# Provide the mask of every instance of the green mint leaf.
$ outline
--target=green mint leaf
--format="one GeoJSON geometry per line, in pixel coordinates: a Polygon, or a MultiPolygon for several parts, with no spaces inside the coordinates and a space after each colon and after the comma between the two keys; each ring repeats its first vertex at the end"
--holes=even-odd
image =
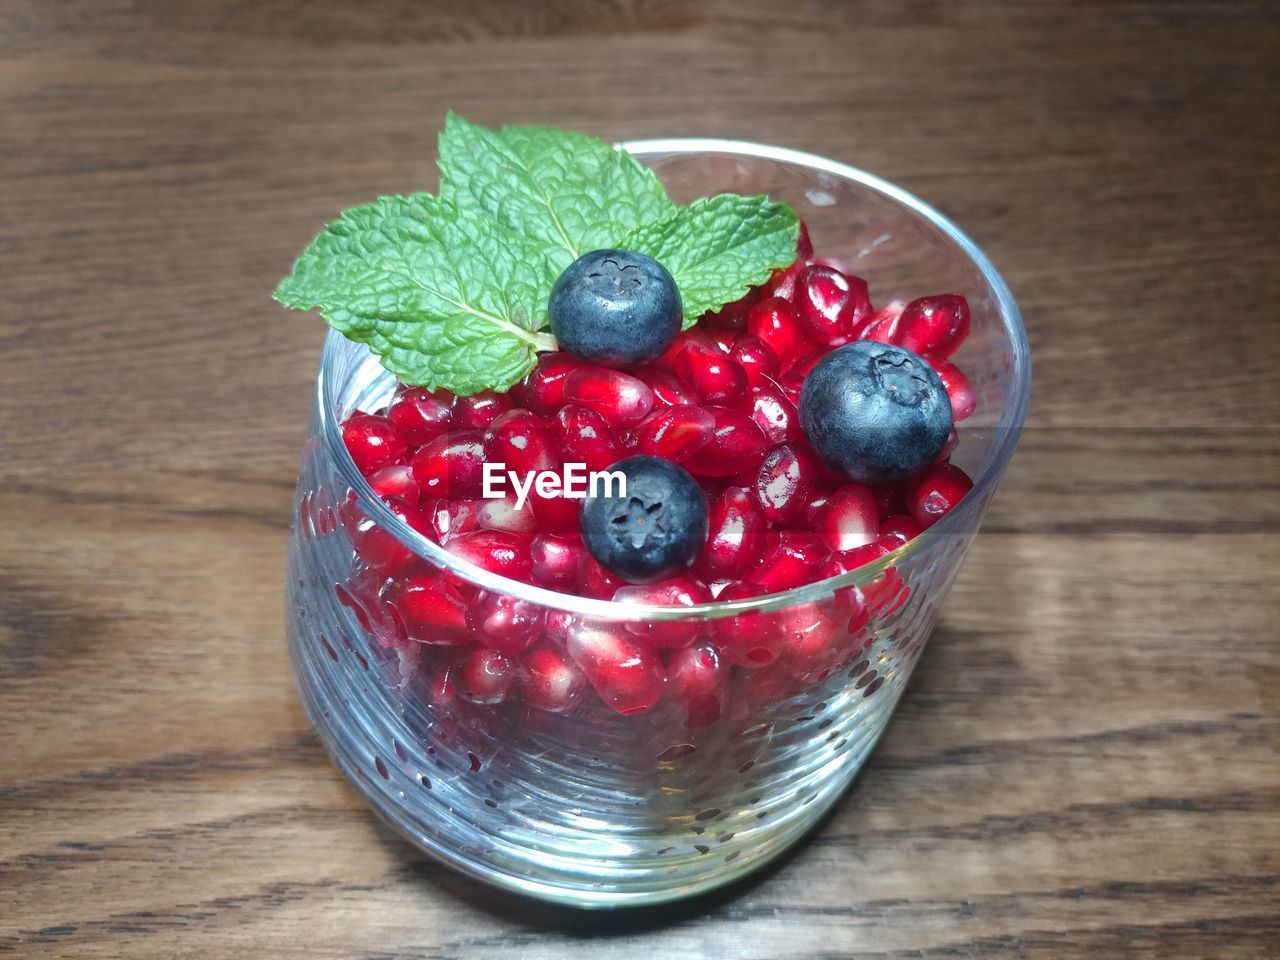
{"type": "Polygon", "coordinates": [[[507,127],[494,131],[471,123],[450,112],[439,141],[441,196],[466,214],[478,211],[488,214],[512,232],[546,245],[554,265],[561,270],[585,252],[616,245],[619,239],[643,224],[667,219],[677,212],[657,177],[628,154],[586,135],[536,127],[507,127]]]}
{"type": "Polygon", "coordinates": [[[663,222],[640,226],[620,241],[619,247],[645,253],[662,263],[674,278],[683,302],[685,328],[691,327],[704,314],[744,297],[750,288],[764,283],[775,269],[788,266],[796,260],[799,231],[799,217],[789,205],[771,201],[765,196],[746,197],[733,194],[725,194],[697,200],[663,222]]]}
{"type": "Polygon", "coordinates": [[[547,293],[558,274],[540,247],[508,232],[487,216],[463,216],[450,204],[424,193],[403,197],[388,197],[347,211],[313,241],[275,292],[275,298],[286,307],[304,310],[318,308],[330,325],[354,341],[365,343],[404,383],[469,395],[486,389],[507,390],[533,368],[536,350],[552,348],[553,338],[537,333],[546,323],[547,293]]]}

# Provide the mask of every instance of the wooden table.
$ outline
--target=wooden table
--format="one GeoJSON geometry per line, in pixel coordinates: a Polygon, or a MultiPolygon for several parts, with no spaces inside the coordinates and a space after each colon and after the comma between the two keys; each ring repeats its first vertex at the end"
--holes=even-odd
{"type": "Polygon", "coordinates": [[[24,957],[705,958],[837,957],[1271,957],[1280,955],[1280,595],[1280,329],[1279,325],[1280,17],[1270,2],[871,3],[617,0],[607,3],[156,3],[2,0],[0,17],[0,954],[24,957]],[[584,128],[607,138],[699,134],[776,142],[844,159],[893,179],[947,210],[985,246],[1018,295],[1031,331],[1037,382],[1028,434],[896,719],[860,780],[825,825],[784,863],[731,890],[678,907],[605,917],[553,910],[472,886],[381,830],[307,729],[286,665],[281,606],[282,553],[323,325],[276,309],[267,294],[316,227],[338,209],[377,195],[433,186],[434,131],[448,105],[482,122],[525,121],[584,128]]]}

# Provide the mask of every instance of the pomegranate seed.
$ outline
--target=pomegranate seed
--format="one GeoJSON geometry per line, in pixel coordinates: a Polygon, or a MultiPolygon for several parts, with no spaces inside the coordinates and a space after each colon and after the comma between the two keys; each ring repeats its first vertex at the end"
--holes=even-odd
{"type": "Polygon", "coordinates": [[[567,640],[570,631],[576,622],[576,617],[567,611],[548,609],[545,616],[545,635],[548,642],[557,647],[562,648],[567,640]]]}
{"type": "Polygon", "coordinates": [[[521,661],[519,672],[520,689],[525,703],[538,709],[557,714],[568,715],[576,708],[586,689],[587,681],[581,670],[568,656],[545,644],[525,653],[521,661]]]}
{"type": "Polygon", "coordinates": [[[930,358],[929,362],[938,374],[946,389],[951,405],[953,423],[959,423],[972,415],[977,405],[976,396],[968,379],[956,365],[946,360],[930,358]]]}
{"type": "Polygon", "coordinates": [[[634,371],[634,376],[649,386],[653,393],[656,406],[676,406],[694,404],[698,402],[697,395],[673,374],[655,367],[644,367],[634,371]]]}
{"type": "Polygon", "coordinates": [[[483,704],[496,704],[505,701],[516,680],[516,666],[508,656],[498,650],[484,647],[473,647],[462,653],[453,677],[456,690],[463,697],[473,702],[483,704]]]}
{"type": "Polygon", "coordinates": [[[845,634],[845,619],[837,615],[837,606],[829,601],[820,603],[805,603],[781,611],[780,620],[783,639],[783,653],[794,666],[809,670],[828,665],[845,634]]]}
{"type": "Polygon", "coordinates": [[[566,402],[580,405],[596,411],[614,426],[629,426],[642,420],[651,410],[654,402],[653,393],[643,381],[617,370],[585,365],[570,372],[564,381],[564,397],[566,402]]]}
{"type": "Polygon", "coordinates": [[[823,543],[833,552],[845,551],[860,547],[877,539],[879,535],[879,510],[876,495],[871,489],[860,484],[850,483],[834,491],[816,518],[815,528],[823,543]]]}
{"type": "Polygon", "coordinates": [[[422,488],[414,478],[410,467],[403,463],[381,468],[367,478],[375,494],[384,500],[394,497],[404,500],[412,504],[418,504],[422,488]]]}
{"type": "Polygon", "coordinates": [[[527,649],[542,632],[544,621],[544,609],[536,604],[501,592],[481,591],[468,609],[468,622],[480,642],[513,657],[527,649]]]}
{"type": "Polygon", "coordinates": [[[444,545],[446,550],[461,559],[494,573],[516,580],[527,581],[531,574],[531,562],[529,554],[528,542],[525,538],[503,531],[480,530],[451,537],[444,545]]]}
{"type": "Polygon", "coordinates": [[[479,529],[479,511],[484,502],[476,500],[442,498],[433,502],[429,510],[431,527],[437,541],[444,544],[454,537],[479,529]]]}
{"type": "Polygon", "coordinates": [[[553,415],[564,403],[564,382],[569,373],[581,366],[582,362],[568,353],[559,351],[540,354],[535,367],[521,385],[524,404],[535,413],[545,417],[553,415]]]}
{"type": "Polygon", "coordinates": [[[506,469],[524,478],[533,473],[552,470],[559,466],[560,462],[553,445],[551,433],[542,419],[528,410],[510,410],[494,420],[484,435],[484,455],[488,461],[505,465],[506,469]]]}
{"type": "Polygon", "coordinates": [[[579,530],[579,518],[583,500],[564,496],[562,490],[548,495],[540,494],[535,487],[529,494],[529,503],[540,527],[547,532],[559,535],[573,535],[579,530]]]}
{"type": "Polygon", "coordinates": [[[896,568],[891,567],[864,588],[868,617],[886,617],[903,605],[909,599],[911,591],[896,568]]]}
{"type": "Polygon", "coordinates": [[[814,247],[810,237],[807,226],[802,220],[799,227],[798,242],[798,259],[806,262],[812,258],[814,253],[814,247]]]}
{"type": "MultiPolygon", "coordinates": [[[[620,603],[646,604],[660,606],[688,606],[710,602],[712,598],[711,592],[704,583],[691,576],[684,575],[651,584],[623,586],[614,592],[613,600],[620,603]]],[[[645,619],[628,621],[625,626],[629,632],[646,638],[652,645],[660,647],[680,647],[688,645],[707,632],[706,624],[700,621],[654,621],[645,619]]]]}
{"type": "Polygon", "coordinates": [[[796,406],[777,382],[770,379],[765,379],[750,394],[750,416],[764,434],[769,444],[774,445],[800,439],[803,435],[796,406]]]}
{"type": "Polygon", "coordinates": [[[805,266],[804,262],[799,258],[786,268],[776,269],[761,290],[762,294],[766,296],[775,296],[789,301],[793,299],[799,277],[805,266]]]}
{"type": "Polygon", "coordinates": [[[749,335],[741,335],[734,340],[729,356],[740,365],[746,374],[749,388],[757,388],[779,375],[780,370],[778,358],[761,340],[749,335]]]}
{"type": "Polygon", "coordinates": [[[912,484],[907,496],[911,514],[921,527],[926,529],[955,507],[973,486],[971,479],[960,468],[948,463],[930,466],[912,484]]]}
{"type": "Polygon", "coordinates": [[[897,344],[918,354],[928,354],[933,357],[946,358],[953,354],[968,336],[970,325],[970,309],[965,297],[955,294],[945,294],[939,296],[925,297],[909,302],[903,311],[898,325],[897,344]]]}
{"type": "MultiPolygon", "coordinates": [[[[353,544],[360,557],[366,564],[387,575],[394,575],[409,566],[415,558],[413,551],[398,540],[392,533],[369,518],[362,517],[351,532],[353,544]]],[[[386,500],[387,505],[402,522],[427,537],[431,537],[432,529],[429,516],[415,505],[405,500],[392,497],[386,500]]]]}
{"type": "Polygon", "coordinates": [[[663,407],[652,413],[633,430],[634,447],[638,452],[658,456],[676,463],[682,462],[713,439],[716,418],[710,411],[698,406],[684,405],[673,407],[663,407]]]}
{"type": "Polygon", "coordinates": [[[778,542],[767,550],[760,564],[749,576],[750,581],[767,594],[781,592],[810,581],[810,571],[819,557],[816,548],[817,540],[813,535],[796,531],[783,531],[778,534],[778,542]]]}
{"type": "Polygon", "coordinates": [[[709,534],[697,563],[698,572],[710,580],[727,580],[739,577],[758,562],[764,552],[767,521],[749,493],[741,487],[730,487],[716,498],[710,500],[709,523],[709,534]]]}
{"type": "Polygon", "coordinates": [[[747,314],[747,330],[750,335],[765,345],[778,359],[781,366],[786,367],[799,356],[811,349],[811,344],[801,330],[792,304],[778,297],[770,297],[755,304],[747,314]]]}
{"type": "Polygon", "coordinates": [[[420,449],[412,460],[413,477],[421,484],[423,497],[480,497],[482,490],[482,472],[485,455],[482,437],[478,431],[466,431],[441,435],[420,449]]]}
{"type": "Polygon", "coordinates": [[[694,390],[701,400],[710,404],[719,404],[733,401],[748,389],[747,371],[714,343],[690,334],[686,346],[675,359],[675,370],[680,379],[694,390]]]}
{"type": "Polygon", "coordinates": [[[406,442],[393,425],[384,417],[363,413],[355,413],[342,424],[343,441],[354,463],[363,475],[368,476],[383,468],[400,462],[407,452],[406,442]]]}
{"type": "Polygon", "coordinates": [[[797,281],[795,298],[802,327],[811,339],[833,347],[853,340],[855,327],[872,311],[866,282],[856,277],[850,277],[830,267],[815,264],[805,267],[797,281]]]}
{"type": "Polygon", "coordinates": [[[622,715],[633,715],[646,712],[661,698],[665,683],[665,675],[659,655],[632,638],[619,625],[580,621],[570,631],[567,641],[567,649],[571,657],[582,669],[604,703],[622,715]]]}
{"type": "Polygon", "coordinates": [[[912,517],[902,514],[888,517],[881,522],[878,542],[890,550],[909,542],[921,532],[921,527],[912,517]]]}
{"type": "Polygon", "coordinates": [[[958,434],[954,425],[949,432],[942,449],[934,463],[947,462],[957,446],[959,441],[958,434]]]}
{"type": "Polygon", "coordinates": [[[530,552],[533,576],[538,583],[551,588],[569,590],[574,586],[578,575],[579,563],[585,548],[578,537],[563,537],[541,532],[535,535],[530,544],[530,552]]]}
{"type": "Polygon", "coordinates": [[[557,415],[556,424],[556,436],[564,463],[584,463],[588,471],[603,471],[622,457],[623,453],[611,426],[600,414],[585,407],[570,405],[561,409],[557,415]]]}
{"type": "Polygon", "coordinates": [[[884,544],[877,541],[850,550],[832,554],[815,564],[813,572],[815,581],[842,575],[881,558],[890,551],[884,544]]]}
{"type": "Polygon", "coordinates": [[[490,391],[483,391],[474,395],[465,397],[459,396],[453,400],[451,412],[451,425],[456,430],[484,430],[500,416],[513,409],[514,401],[510,394],[490,391]]]}
{"type": "Polygon", "coordinates": [[[813,528],[821,511],[830,500],[830,496],[833,491],[824,488],[820,488],[811,492],[810,496],[806,499],[800,515],[800,520],[805,528],[813,528]]]}
{"type": "Polygon", "coordinates": [[[583,596],[601,599],[611,598],[618,587],[623,586],[623,581],[615,577],[602,567],[589,552],[584,549],[580,557],[578,573],[578,592],[583,596]]]}
{"type": "Polygon", "coordinates": [[[896,343],[899,322],[905,305],[901,300],[895,300],[869,316],[856,330],[856,339],[892,344],[896,343]]]}
{"type": "Polygon", "coordinates": [[[671,657],[668,666],[668,688],[674,700],[686,710],[686,725],[692,728],[707,726],[714,723],[720,718],[726,698],[729,678],[729,665],[723,661],[717,648],[708,642],[677,650],[671,657]]]}
{"type": "Polygon", "coordinates": [[[405,439],[410,444],[416,447],[424,444],[447,431],[450,423],[450,404],[453,396],[447,391],[432,392],[421,386],[403,389],[392,402],[387,412],[387,418],[405,439]]]}
{"type": "Polygon", "coordinates": [[[813,491],[817,476],[816,461],[791,444],[779,444],[767,452],[758,469],[750,490],[767,521],[774,525],[784,525],[799,515],[813,491]]]}
{"type": "Polygon", "coordinates": [[[411,639],[428,644],[455,645],[467,642],[470,638],[467,620],[467,609],[462,597],[436,574],[414,576],[389,591],[387,603],[394,608],[411,639]]]}
{"type": "Polygon", "coordinates": [[[710,476],[732,476],[757,463],[763,454],[767,444],[764,434],[751,418],[727,407],[714,406],[707,408],[715,415],[715,425],[713,439],[689,458],[684,465],[692,474],[710,476]]]}
{"type": "MultiPolygon", "coordinates": [[[[722,653],[730,663],[749,668],[757,668],[773,662],[777,657],[782,642],[776,613],[748,612],[715,620],[713,626],[722,653]]],[[[724,587],[716,599],[722,602],[754,598],[762,593],[759,587],[745,581],[734,581],[724,587]]]]}
{"type": "Polygon", "coordinates": [[[479,528],[489,530],[498,530],[521,535],[532,535],[537,528],[537,521],[531,504],[527,500],[520,509],[516,507],[517,500],[515,495],[510,493],[502,499],[486,499],[480,502],[475,517],[479,528]]]}

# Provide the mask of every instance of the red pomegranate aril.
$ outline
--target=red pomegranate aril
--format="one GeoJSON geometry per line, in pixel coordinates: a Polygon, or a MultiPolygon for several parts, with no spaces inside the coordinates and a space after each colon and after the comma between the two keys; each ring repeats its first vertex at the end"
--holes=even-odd
{"type": "Polygon", "coordinates": [[[619,371],[595,366],[581,366],[565,377],[563,394],[566,402],[580,405],[596,411],[614,426],[629,426],[642,420],[652,409],[654,401],[653,393],[643,381],[619,371]]]}
{"type": "Polygon", "coordinates": [[[561,535],[569,535],[577,532],[579,528],[579,519],[583,500],[566,496],[560,491],[546,494],[540,493],[535,485],[529,495],[529,504],[540,528],[550,533],[561,535]]]}
{"type": "Polygon", "coordinates": [[[542,418],[527,410],[510,410],[494,420],[484,434],[484,454],[489,462],[505,465],[505,470],[515,472],[520,478],[526,478],[529,474],[552,470],[561,464],[553,443],[551,433],[542,418]]]}
{"type": "Polygon", "coordinates": [[[369,483],[375,494],[384,500],[394,497],[404,500],[412,504],[418,504],[421,492],[421,486],[413,476],[411,468],[404,463],[381,468],[368,477],[369,483]]]}
{"type": "Polygon", "coordinates": [[[692,728],[707,726],[714,723],[720,718],[726,698],[730,673],[729,665],[723,661],[715,645],[708,643],[701,643],[675,651],[669,658],[667,686],[671,697],[686,710],[686,725],[692,728]]]}
{"type": "Polygon", "coordinates": [[[694,475],[717,476],[732,476],[759,462],[768,444],[763,432],[749,416],[726,407],[714,406],[707,408],[716,416],[713,439],[684,462],[684,466],[694,475]]]}
{"type": "Polygon", "coordinates": [[[830,601],[797,605],[782,611],[779,620],[783,639],[782,652],[793,665],[807,671],[825,665],[829,654],[834,652],[845,633],[846,618],[837,615],[838,605],[830,601]]]}
{"type": "Polygon", "coordinates": [[[921,528],[914,518],[903,514],[885,517],[880,526],[878,542],[887,548],[891,550],[908,542],[920,534],[921,528]]]}
{"type": "Polygon", "coordinates": [[[367,477],[385,467],[401,462],[407,452],[406,441],[387,418],[365,413],[354,413],[341,425],[344,444],[359,471],[367,477]]]}
{"type": "Polygon", "coordinates": [[[478,646],[462,652],[452,676],[457,693],[466,699],[478,704],[496,704],[505,701],[516,680],[516,665],[507,655],[496,649],[478,646]]]}
{"type": "Polygon", "coordinates": [[[580,557],[577,580],[579,595],[600,599],[609,599],[619,587],[623,586],[624,582],[607,571],[585,548],[580,557]]]}
{"type": "MultiPolygon", "coordinates": [[[[776,612],[750,611],[715,620],[712,624],[722,654],[730,663],[753,669],[769,664],[777,657],[782,641],[776,612]]],[[[717,600],[721,602],[749,599],[759,596],[765,591],[747,581],[732,581],[720,591],[717,600]]]]}
{"type": "MultiPolygon", "coordinates": [[[[415,557],[413,551],[399,541],[391,532],[368,517],[362,517],[351,532],[351,538],[356,551],[362,560],[371,567],[387,575],[399,573],[411,564],[415,557]]],[[[386,505],[398,519],[413,529],[427,537],[432,535],[430,517],[413,503],[396,497],[386,499],[386,505]]]]}
{"type": "Polygon", "coordinates": [[[872,311],[866,283],[860,278],[848,276],[827,266],[815,264],[803,268],[796,285],[795,300],[802,328],[810,338],[823,345],[834,346],[849,342],[853,339],[855,326],[872,311]]]}
{"type": "Polygon", "coordinates": [[[959,441],[957,430],[953,424],[945,441],[942,449],[934,462],[935,464],[947,461],[958,445],[959,441]]]}
{"type": "Polygon", "coordinates": [[[559,444],[561,457],[565,463],[584,463],[588,471],[601,471],[610,466],[623,456],[623,452],[613,429],[603,416],[593,410],[578,405],[570,405],[562,408],[556,416],[556,440],[559,444]]]}
{"type": "Polygon", "coordinates": [[[387,412],[387,418],[409,444],[416,447],[424,444],[447,431],[450,424],[450,406],[453,396],[447,391],[430,391],[423,387],[404,388],[392,402],[387,412]]]}
{"type": "Polygon", "coordinates": [[[514,401],[510,393],[496,393],[492,391],[483,391],[471,396],[459,396],[454,399],[451,410],[451,423],[454,430],[484,430],[500,416],[513,409],[514,401]]]}
{"type": "Polygon", "coordinates": [[[967,338],[970,327],[970,310],[966,298],[955,293],[916,299],[907,304],[898,323],[897,344],[918,354],[941,358],[951,356],[967,338]]]}
{"type": "Polygon", "coordinates": [[[777,382],[771,379],[765,379],[750,394],[750,417],[761,429],[770,445],[788,442],[801,438],[803,434],[796,405],[777,382]]]}
{"type": "Polygon", "coordinates": [[[569,654],[583,671],[605,705],[624,715],[633,715],[646,712],[661,698],[665,684],[665,673],[658,653],[627,633],[620,625],[580,620],[571,630],[566,644],[569,654]]]}
{"type": "Polygon", "coordinates": [[[446,550],[459,558],[496,574],[521,581],[527,581],[531,574],[531,563],[527,539],[507,532],[487,530],[481,530],[452,537],[443,544],[446,550]]]}
{"type": "Polygon", "coordinates": [[[779,358],[761,340],[749,335],[741,335],[734,340],[729,356],[740,365],[746,374],[749,388],[755,389],[769,382],[780,374],[779,358]]]}
{"type": "Polygon", "coordinates": [[[568,715],[577,707],[587,687],[587,680],[579,667],[565,654],[551,646],[543,645],[524,653],[519,666],[519,687],[524,703],[535,708],[555,714],[568,715]]]}
{"type": "Polygon", "coordinates": [[[743,487],[730,487],[710,502],[708,537],[696,564],[697,571],[704,577],[712,581],[737,579],[757,563],[764,552],[767,521],[752,496],[743,487]]]}
{"type": "Polygon", "coordinates": [[[809,529],[813,529],[817,521],[820,511],[829,503],[832,490],[825,488],[820,488],[812,491],[810,495],[806,500],[800,514],[797,525],[809,529]]]}
{"type": "Polygon", "coordinates": [[[960,468],[948,463],[931,466],[913,482],[907,496],[907,500],[912,516],[925,530],[955,507],[972,488],[972,481],[960,468]]]}
{"type": "Polygon", "coordinates": [[[582,365],[582,361],[565,352],[558,351],[540,354],[534,369],[521,384],[524,405],[535,413],[545,417],[553,415],[564,403],[564,381],[571,372],[582,365]]]}
{"type": "Polygon", "coordinates": [[[815,579],[821,579],[846,573],[879,559],[891,551],[878,540],[849,550],[833,553],[815,566],[815,579]],[[821,573],[821,577],[817,577],[816,573],[821,573]]]}
{"type": "Polygon", "coordinates": [[[547,642],[558,648],[562,648],[566,642],[570,631],[577,621],[576,617],[567,611],[548,609],[545,616],[545,635],[547,642]]]}
{"type": "Polygon", "coordinates": [[[683,383],[671,372],[651,366],[646,366],[633,371],[633,375],[649,386],[654,395],[655,407],[698,404],[698,398],[694,391],[683,383]]]}
{"type": "Polygon", "coordinates": [[[855,331],[855,339],[866,340],[890,344],[895,344],[900,318],[905,305],[902,301],[895,300],[869,316],[855,331]]]}
{"type": "Polygon", "coordinates": [[[784,368],[796,358],[812,349],[812,345],[801,330],[792,304],[779,297],[769,297],[752,306],[747,316],[747,333],[762,343],[773,353],[784,368]]]}
{"type": "Polygon", "coordinates": [[[798,260],[802,262],[807,262],[814,256],[814,247],[806,224],[801,220],[799,227],[797,249],[798,247],[798,260]]]}
{"type": "Polygon", "coordinates": [[[476,514],[478,528],[489,530],[498,530],[520,535],[531,535],[537,530],[538,522],[530,502],[526,501],[521,507],[517,508],[517,497],[512,493],[508,493],[503,499],[485,499],[480,501],[476,514]]]}
{"type": "Polygon", "coordinates": [[[676,407],[664,407],[652,413],[634,429],[632,433],[635,449],[640,453],[655,455],[676,463],[682,462],[713,439],[716,417],[709,411],[699,406],[685,405],[676,407]]]}
{"type": "MultiPolygon", "coordinates": [[[[626,604],[641,604],[676,607],[707,603],[714,599],[706,585],[692,576],[682,575],[652,584],[622,586],[612,595],[615,602],[626,604]]],[[[664,621],[633,619],[624,624],[629,632],[645,638],[651,645],[659,647],[679,647],[687,645],[707,632],[706,624],[699,621],[664,621]]]]}
{"type": "Polygon", "coordinates": [[[951,405],[953,423],[960,423],[972,415],[976,408],[976,396],[966,375],[954,364],[946,360],[930,357],[929,362],[938,374],[946,389],[951,405]]]}
{"type": "Polygon", "coordinates": [[[485,501],[478,500],[441,498],[432,502],[428,510],[432,530],[437,541],[444,544],[454,537],[480,529],[479,522],[479,511],[485,501]]]}
{"type": "Polygon", "coordinates": [[[544,609],[536,604],[499,591],[481,591],[468,607],[468,622],[480,642],[511,656],[517,655],[529,647],[542,632],[545,618],[544,609]]]}
{"type": "Polygon", "coordinates": [[[470,640],[466,604],[455,589],[434,573],[413,577],[392,588],[387,599],[388,604],[394,607],[410,638],[423,644],[456,645],[470,640]]]}
{"type": "Polygon", "coordinates": [[[412,462],[413,477],[421,484],[423,497],[479,497],[482,492],[482,473],[485,454],[482,436],[478,430],[443,434],[422,447],[414,456],[412,462]]]}
{"type": "Polygon", "coordinates": [[[774,526],[783,526],[799,515],[814,487],[815,471],[809,468],[812,463],[791,444],[779,444],[767,452],[758,469],[750,490],[765,519],[774,526]]]}
{"type": "Polygon", "coordinates": [[[675,370],[681,381],[691,387],[703,402],[710,404],[721,404],[733,401],[748,389],[748,378],[745,370],[714,342],[690,335],[688,343],[675,359],[675,370]]]}
{"type": "Polygon", "coordinates": [[[575,536],[558,536],[544,532],[536,533],[530,543],[530,553],[533,577],[540,584],[554,589],[571,590],[577,579],[580,559],[585,549],[580,539],[575,536]]]}
{"type": "Polygon", "coordinates": [[[833,492],[815,520],[815,530],[825,545],[833,552],[847,551],[875,541],[879,536],[879,511],[876,494],[868,487],[853,482],[843,486],[833,492]]]}
{"type": "Polygon", "coordinates": [[[794,298],[798,279],[806,264],[802,259],[798,258],[789,267],[776,269],[761,289],[760,293],[765,296],[775,296],[789,301],[794,298]]]}
{"type": "Polygon", "coordinates": [[[791,589],[809,581],[811,571],[817,559],[813,546],[817,539],[794,531],[781,531],[778,542],[768,549],[757,568],[748,575],[750,582],[759,587],[762,593],[776,593],[791,589]]]}

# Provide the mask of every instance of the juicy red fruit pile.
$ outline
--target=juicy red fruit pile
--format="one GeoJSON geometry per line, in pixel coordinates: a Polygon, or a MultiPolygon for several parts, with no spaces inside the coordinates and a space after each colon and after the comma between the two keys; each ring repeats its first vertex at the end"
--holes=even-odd
{"type": "MultiPolygon", "coordinates": [[[[955,430],[937,462],[899,484],[876,488],[851,482],[825,464],[805,439],[796,409],[807,372],[834,348],[860,339],[905,346],[931,363],[946,387],[955,423],[972,415],[976,400],[966,377],[949,359],[968,334],[969,308],[962,296],[947,294],[873,308],[865,281],[815,258],[803,230],[798,261],[747,296],[681,334],[658,360],[626,371],[590,365],[564,352],[544,353],[527,380],[505,395],[488,392],[465,398],[403,386],[385,412],[353,414],[342,426],[344,441],[358,469],[401,520],[458,557],[506,577],[581,596],[677,606],[771,594],[852,570],[909,541],[955,506],[972,484],[950,460],[955,430]],[[694,476],[710,503],[710,535],[689,572],[655,584],[628,585],[609,573],[585,549],[577,528],[582,501],[530,492],[527,504],[481,498],[483,463],[499,462],[517,473],[556,471],[567,461],[598,471],[639,452],[676,462],[694,476]]],[[[401,640],[447,648],[436,686],[477,702],[497,703],[519,695],[525,705],[557,713],[572,712],[589,686],[619,713],[643,713],[666,694],[687,707],[691,725],[711,723],[724,711],[734,667],[738,683],[767,690],[771,673],[781,680],[827,671],[857,649],[870,621],[901,604],[906,595],[892,570],[866,590],[845,589],[829,600],[773,614],[750,613],[716,621],[589,626],[510,595],[485,591],[429,565],[359,513],[351,498],[342,514],[357,555],[357,577],[388,613],[401,640]]]]}

